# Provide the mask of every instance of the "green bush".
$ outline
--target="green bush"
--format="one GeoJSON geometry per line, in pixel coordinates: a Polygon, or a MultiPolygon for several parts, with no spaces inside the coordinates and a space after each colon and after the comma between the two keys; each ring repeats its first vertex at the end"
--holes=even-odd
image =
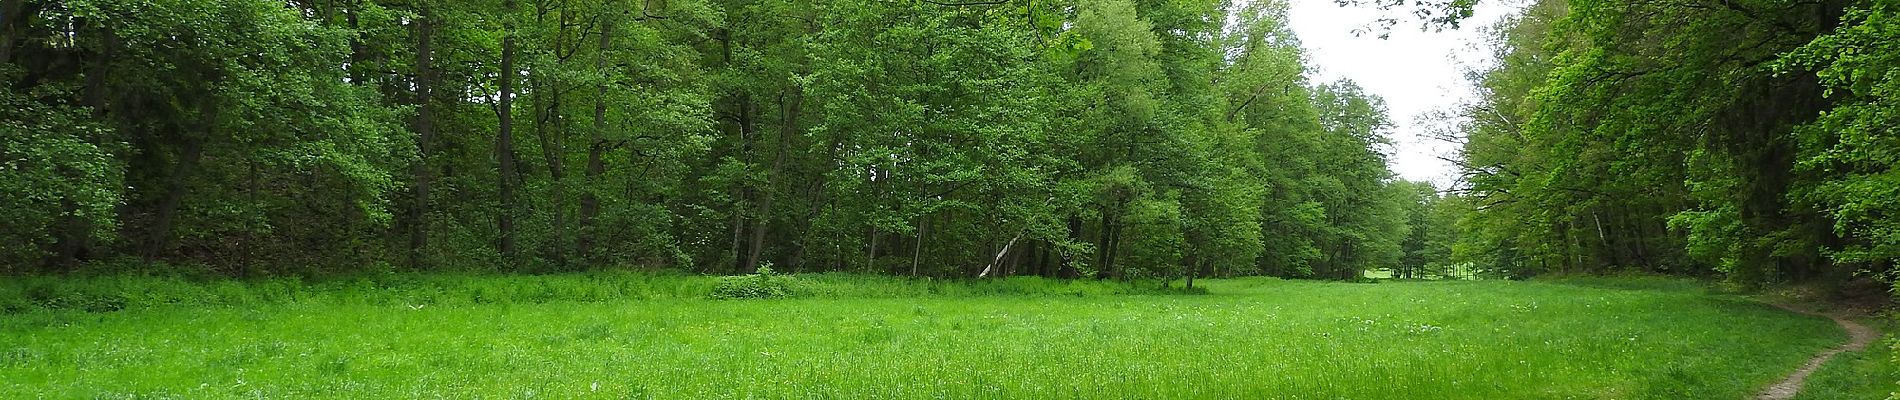
{"type": "Polygon", "coordinates": [[[759,267],[758,273],[740,276],[727,276],[718,278],[710,297],[716,299],[754,299],[790,297],[795,294],[794,287],[797,283],[794,277],[776,275],[769,265],[759,267]]]}

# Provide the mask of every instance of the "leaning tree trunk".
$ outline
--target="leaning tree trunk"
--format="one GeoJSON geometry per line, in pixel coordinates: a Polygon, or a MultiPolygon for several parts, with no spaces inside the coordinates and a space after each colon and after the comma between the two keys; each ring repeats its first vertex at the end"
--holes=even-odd
{"type": "Polygon", "coordinates": [[[978,279],[987,277],[1002,263],[1004,256],[1010,252],[1011,247],[1021,239],[1023,234],[1019,233],[1003,246],[1001,250],[996,253],[989,264],[977,275],[978,279]]]}

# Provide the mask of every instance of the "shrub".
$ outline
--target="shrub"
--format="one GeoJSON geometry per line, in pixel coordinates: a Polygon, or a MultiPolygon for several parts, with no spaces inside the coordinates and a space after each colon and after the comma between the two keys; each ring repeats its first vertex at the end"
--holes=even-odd
{"type": "Polygon", "coordinates": [[[740,276],[727,276],[718,278],[710,297],[716,299],[744,299],[777,298],[793,296],[796,282],[793,277],[776,275],[769,265],[759,267],[758,273],[740,276]]]}

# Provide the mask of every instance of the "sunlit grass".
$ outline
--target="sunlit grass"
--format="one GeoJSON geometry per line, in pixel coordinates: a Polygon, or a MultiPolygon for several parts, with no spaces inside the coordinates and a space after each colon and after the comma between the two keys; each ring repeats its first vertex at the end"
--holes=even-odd
{"type": "MultiPolygon", "coordinates": [[[[1209,295],[1139,295],[1104,293],[1101,284],[1030,281],[1018,289],[912,296],[869,296],[893,291],[878,285],[965,285],[863,277],[861,292],[795,299],[718,301],[688,296],[510,303],[376,301],[346,302],[331,297],[229,305],[148,307],[101,313],[36,309],[5,316],[0,325],[0,398],[253,398],[909,398],[1664,399],[1740,399],[1766,385],[1817,351],[1845,338],[1831,323],[1685,285],[1628,288],[1543,282],[1319,283],[1259,279],[1207,281],[1209,295]]],[[[830,277],[830,284],[849,284],[851,277],[830,277]]]]}

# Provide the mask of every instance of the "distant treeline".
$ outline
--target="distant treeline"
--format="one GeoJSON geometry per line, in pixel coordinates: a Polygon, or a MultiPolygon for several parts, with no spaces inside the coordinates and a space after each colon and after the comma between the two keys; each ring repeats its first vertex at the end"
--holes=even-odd
{"type": "Polygon", "coordinates": [[[783,272],[846,271],[938,276],[1180,277],[1252,274],[1357,280],[1365,268],[1398,268],[1401,276],[1449,262],[1452,215],[1430,185],[1398,181],[1386,167],[1388,119],[1381,101],[1350,82],[1315,83],[1281,1],[1060,0],[1056,1],[404,0],[0,0],[0,246],[0,273],[61,273],[89,268],[202,272],[227,275],[326,274],[376,269],[546,272],[603,268],[671,268],[706,273],[744,273],[768,264],[783,272]]]}

